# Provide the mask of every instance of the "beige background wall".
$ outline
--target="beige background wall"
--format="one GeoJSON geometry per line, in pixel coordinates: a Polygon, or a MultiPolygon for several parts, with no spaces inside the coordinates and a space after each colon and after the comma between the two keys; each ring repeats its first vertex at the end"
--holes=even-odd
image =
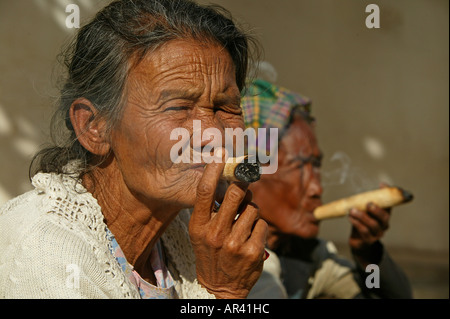
{"type": "MultiPolygon", "coordinates": [[[[317,131],[321,146],[326,156],[323,169],[325,189],[324,202],[360,191],[375,188],[382,181],[402,186],[415,194],[415,202],[394,209],[390,230],[384,240],[388,246],[448,253],[449,233],[449,72],[449,1],[443,0],[216,0],[215,3],[225,6],[241,21],[249,25],[264,47],[266,60],[274,66],[278,73],[277,83],[307,95],[313,99],[313,113],[318,119],[317,131]],[[365,8],[368,3],[377,3],[381,11],[381,29],[367,29],[365,8]]],[[[30,188],[27,169],[31,156],[46,139],[53,99],[57,94],[54,85],[58,75],[54,71],[56,57],[62,45],[73,32],[64,26],[66,4],[75,3],[81,7],[82,21],[86,19],[107,1],[17,0],[0,0],[0,204],[30,188]]],[[[340,243],[346,242],[350,228],[346,219],[322,222],[321,236],[340,243]]]]}

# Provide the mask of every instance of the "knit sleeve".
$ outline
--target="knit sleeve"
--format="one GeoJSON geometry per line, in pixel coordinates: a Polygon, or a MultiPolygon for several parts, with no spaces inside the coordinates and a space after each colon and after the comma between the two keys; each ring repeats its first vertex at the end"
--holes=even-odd
{"type": "Polygon", "coordinates": [[[188,227],[190,216],[189,210],[182,210],[175,220],[168,227],[162,237],[162,242],[167,254],[169,271],[170,271],[175,281],[175,288],[180,299],[213,299],[217,298],[197,282],[195,255],[189,238],[188,227]]]}
{"type": "MultiPolygon", "coordinates": [[[[93,299],[127,297],[127,292],[121,291],[121,285],[125,283],[114,267],[108,267],[109,262],[101,262],[90,244],[75,231],[71,231],[60,225],[48,221],[35,224],[33,229],[17,243],[15,248],[10,251],[11,257],[8,264],[4,267],[3,271],[8,272],[3,276],[5,280],[3,290],[5,298],[62,298],[67,299],[74,298],[79,299],[86,298],[93,299]]],[[[132,296],[129,292],[128,297],[132,296]]]]}

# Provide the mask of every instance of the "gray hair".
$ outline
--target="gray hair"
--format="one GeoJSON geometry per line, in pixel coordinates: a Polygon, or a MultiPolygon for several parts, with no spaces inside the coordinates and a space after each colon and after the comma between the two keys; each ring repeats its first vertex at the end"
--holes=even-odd
{"type": "Polygon", "coordinates": [[[67,69],[67,77],[60,93],[59,106],[52,119],[51,126],[51,134],[54,145],[44,149],[36,154],[30,166],[30,177],[39,172],[64,173],[63,167],[72,160],[79,160],[82,164],[82,174],[87,172],[91,163],[92,156],[78,141],[69,117],[70,106],[78,98],[86,98],[93,104],[98,112],[97,116],[105,118],[108,124],[108,133],[120,119],[126,97],[126,84],[130,71],[149,53],[168,41],[182,38],[217,43],[229,52],[236,68],[236,82],[240,90],[244,90],[250,56],[259,53],[259,47],[255,39],[241,30],[235,23],[227,10],[217,5],[202,6],[190,0],[116,0],[100,11],[92,21],[80,29],[75,39],[62,55],[64,64],[67,69]]]}

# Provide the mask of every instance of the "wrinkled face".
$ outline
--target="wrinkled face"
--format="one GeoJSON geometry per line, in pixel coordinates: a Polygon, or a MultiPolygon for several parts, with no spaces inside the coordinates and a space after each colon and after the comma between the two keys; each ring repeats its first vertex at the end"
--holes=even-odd
{"type": "Polygon", "coordinates": [[[213,44],[200,43],[193,40],[172,40],[148,55],[130,75],[127,88],[128,98],[122,119],[112,134],[112,149],[120,171],[127,186],[136,197],[150,205],[154,205],[179,209],[193,206],[196,195],[196,189],[204,169],[204,164],[192,163],[174,163],[170,156],[171,148],[182,139],[171,140],[172,131],[182,128],[188,131],[191,138],[188,142],[189,148],[205,146],[210,140],[206,139],[201,141],[201,145],[193,145],[193,120],[201,121],[201,130],[216,128],[225,136],[223,128],[245,128],[240,107],[240,92],[237,86],[234,65],[227,51],[213,44]]]}
{"type": "Polygon", "coordinates": [[[276,229],[276,232],[308,238],[317,236],[319,228],[318,222],[312,214],[313,210],[321,204],[322,188],[320,182],[319,168],[322,156],[312,127],[300,117],[296,117],[288,130],[279,143],[279,164],[277,172],[272,175],[263,175],[261,181],[250,186],[253,193],[253,201],[259,206],[261,217],[267,221],[269,225],[276,229]]]}

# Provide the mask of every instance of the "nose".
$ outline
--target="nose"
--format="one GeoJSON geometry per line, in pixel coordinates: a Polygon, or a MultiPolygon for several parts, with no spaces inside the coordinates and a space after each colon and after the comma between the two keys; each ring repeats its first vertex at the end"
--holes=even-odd
{"type": "Polygon", "coordinates": [[[321,184],[320,178],[320,174],[319,169],[314,167],[310,167],[310,173],[308,186],[307,191],[307,196],[311,198],[318,198],[320,199],[323,193],[323,188],[321,184]]]}
{"type": "Polygon", "coordinates": [[[206,116],[199,116],[193,120],[193,125],[191,142],[191,146],[195,153],[200,153],[205,152],[209,153],[219,148],[224,147],[224,130],[221,124],[216,122],[213,118],[206,116]]]}

